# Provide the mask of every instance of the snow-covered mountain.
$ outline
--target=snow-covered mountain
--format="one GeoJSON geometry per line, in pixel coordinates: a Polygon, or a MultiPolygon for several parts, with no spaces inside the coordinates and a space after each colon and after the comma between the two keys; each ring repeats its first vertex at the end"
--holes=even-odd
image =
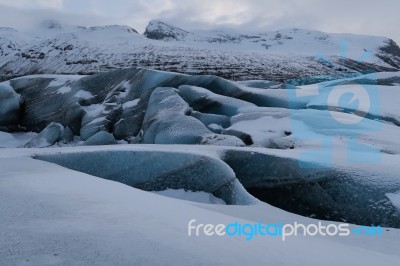
{"type": "Polygon", "coordinates": [[[36,29],[29,32],[22,33],[12,29],[0,29],[0,79],[4,80],[21,75],[42,73],[51,74],[91,74],[108,70],[135,66],[191,74],[214,74],[225,78],[239,80],[256,79],[282,80],[320,75],[330,75],[327,79],[359,74],[360,72],[395,71],[400,68],[400,49],[395,42],[388,38],[347,34],[332,34],[315,31],[296,29],[289,29],[253,34],[244,34],[228,30],[220,31],[187,31],[159,21],[151,21],[142,35],[132,28],[118,25],[85,28],[84,27],[64,25],[56,21],[45,21],[36,29]]]}

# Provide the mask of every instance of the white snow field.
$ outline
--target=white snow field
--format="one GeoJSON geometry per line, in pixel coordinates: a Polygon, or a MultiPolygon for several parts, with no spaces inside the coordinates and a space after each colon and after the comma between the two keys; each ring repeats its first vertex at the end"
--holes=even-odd
{"type": "Polygon", "coordinates": [[[0,130],[0,148],[9,148],[22,147],[30,140],[38,134],[33,132],[27,133],[13,133],[1,132],[0,130]]]}
{"type": "MultiPolygon", "coordinates": [[[[248,241],[242,236],[188,236],[188,222],[193,219],[198,223],[228,224],[233,222],[246,223],[275,223],[279,221],[285,223],[300,222],[306,224],[315,223],[319,221],[286,212],[262,202],[258,202],[247,206],[196,203],[184,200],[174,199],[139,190],[123,184],[75,171],[50,163],[33,159],[32,155],[54,155],[66,153],[94,153],[106,151],[177,151],[218,156],[214,148],[182,145],[120,145],[108,146],[38,149],[17,149],[5,148],[0,150],[0,265],[398,265],[400,258],[398,250],[400,239],[400,229],[385,229],[382,236],[363,236],[351,235],[347,237],[307,236],[292,237],[283,241],[279,238],[257,236],[248,241]]],[[[392,171],[398,171],[399,165],[392,166],[392,171]]],[[[384,161],[382,167],[388,166],[390,162],[384,161]]]]}

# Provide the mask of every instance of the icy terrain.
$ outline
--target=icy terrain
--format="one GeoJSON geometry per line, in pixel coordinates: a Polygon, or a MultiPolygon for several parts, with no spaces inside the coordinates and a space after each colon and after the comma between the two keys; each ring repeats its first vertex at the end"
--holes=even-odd
{"type": "MultiPolygon", "coordinates": [[[[379,262],[397,266],[400,219],[399,199],[400,187],[399,95],[400,72],[379,72],[305,85],[298,81],[283,83],[265,80],[231,81],[212,75],[190,75],[139,68],[129,68],[91,75],[33,75],[14,78],[0,83],[0,203],[0,256],[0,265],[16,264],[39,265],[43,263],[117,265],[130,263],[187,265],[194,260],[200,264],[241,265],[245,264],[260,265],[270,262],[274,265],[320,265],[322,259],[326,265],[349,264],[375,265],[379,262]],[[258,238],[248,241],[239,237],[232,238],[188,237],[186,224],[192,219],[207,223],[228,223],[237,220],[251,222],[313,222],[320,220],[351,223],[352,229],[359,225],[385,227],[383,237],[351,236],[346,238],[308,237],[293,238],[283,244],[276,239],[258,238]]],[[[152,36],[168,43],[186,41],[197,42],[199,37],[182,31],[178,37],[152,36]]]]}
{"type": "MultiPolygon", "coordinates": [[[[311,237],[294,237],[285,241],[272,237],[257,237],[247,242],[243,236],[228,237],[188,236],[187,227],[189,221],[195,219],[200,223],[230,223],[236,221],[243,223],[276,222],[290,223],[295,221],[307,224],[318,221],[283,211],[261,202],[249,206],[215,205],[196,203],[169,198],[142,191],[125,185],[67,169],[54,164],[32,159],[33,155],[55,155],[66,152],[102,153],[106,150],[115,152],[121,151],[134,153],[138,151],[179,150],[192,154],[198,147],[184,146],[162,146],[122,145],[115,147],[91,147],[44,149],[0,149],[0,217],[0,265],[44,265],[49,264],[74,265],[191,265],[195,264],[206,265],[294,265],[329,265],[398,265],[399,257],[398,247],[400,235],[399,229],[386,229],[381,237],[364,236],[334,237],[319,236],[311,237]]],[[[215,152],[203,150],[202,155],[214,156],[215,152]]]]}
{"type": "Polygon", "coordinates": [[[180,189],[210,193],[221,198],[228,204],[250,204],[253,200],[246,190],[260,199],[290,211],[312,217],[370,225],[400,227],[400,216],[393,195],[400,190],[400,181],[391,165],[400,153],[398,108],[397,99],[400,76],[399,72],[385,72],[297,87],[291,85],[264,81],[234,82],[213,76],[192,76],[132,67],[91,76],[45,75],[25,76],[0,83],[1,125],[2,130],[0,147],[22,147],[31,148],[100,145],[110,145],[120,143],[143,144],[199,144],[208,146],[216,153],[215,158],[175,153],[152,152],[118,153],[111,152],[91,154],[72,153],[47,156],[42,154],[36,158],[59,164],[66,167],[149,191],[180,189]],[[372,98],[373,107],[355,105],[352,100],[345,106],[329,95],[336,91],[360,89],[360,87],[369,92],[372,98]],[[200,174],[210,177],[209,181],[192,177],[200,174]],[[390,162],[387,167],[381,168],[382,160],[390,162]],[[152,165],[153,172],[145,171],[147,164],[152,165]],[[277,158],[271,151],[280,152],[277,158]]]}
{"type": "Polygon", "coordinates": [[[188,31],[154,20],[149,23],[144,33],[140,34],[131,27],[117,25],[101,26],[88,28],[61,24],[56,21],[45,21],[29,32],[21,32],[8,28],[0,28],[0,80],[30,74],[50,73],[57,74],[90,74],[128,67],[141,67],[192,74],[211,74],[234,80],[264,79],[283,80],[294,78],[314,77],[318,75],[330,75],[324,78],[354,76],[364,72],[385,71],[397,71],[400,67],[400,49],[393,40],[383,37],[366,36],[350,34],[334,34],[302,29],[286,29],[275,31],[256,33],[241,33],[229,30],[188,31]]]}

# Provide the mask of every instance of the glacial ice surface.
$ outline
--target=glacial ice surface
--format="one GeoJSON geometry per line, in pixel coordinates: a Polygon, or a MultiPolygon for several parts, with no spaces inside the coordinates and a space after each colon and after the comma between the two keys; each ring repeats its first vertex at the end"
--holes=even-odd
{"type": "MultiPolygon", "coordinates": [[[[39,134],[27,142],[24,147],[27,148],[39,148],[48,147],[53,145],[58,141],[62,140],[63,134],[65,130],[65,129],[61,124],[57,123],[50,123],[46,128],[42,130],[39,134]]],[[[68,133],[64,135],[64,136],[68,137],[68,133]]]]}
{"type": "MultiPolygon", "coordinates": [[[[136,68],[106,72],[91,76],[36,75],[18,78],[0,84],[1,88],[6,88],[8,96],[1,99],[12,99],[11,113],[17,113],[18,120],[10,119],[0,130],[14,134],[16,130],[42,132],[32,140],[30,146],[37,147],[60,145],[60,141],[69,145],[92,145],[122,143],[149,144],[169,144],[175,150],[181,144],[208,144],[189,147],[195,151],[209,148],[214,154],[210,156],[169,151],[168,156],[154,157],[155,151],[140,151],[143,158],[152,158],[153,165],[141,164],[141,157],[126,155],[133,160],[126,161],[123,156],[111,155],[116,166],[108,165],[111,169],[117,169],[118,175],[106,175],[88,168],[99,163],[91,160],[89,155],[58,155],[56,163],[98,176],[114,180],[147,190],[182,189],[208,192],[223,199],[228,204],[251,202],[240,197],[250,197],[245,188],[261,199],[290,211],[323,219],[344,220],[368,225],[378,223],[398,227],[399,213],[386,195],[400,190],[398,178],[392,173],[378,175],[357,165],[353,171],[343,170],[344,161],[334,161],[332,167],[323,166],[330,147],[340,150],[339,154],[356,153],[352,158],[369,158],[377,154],[395,163],[400,153],[400,143],[397,137],[400,133],[397,123],[396,103],[398,73],[380,73],[376,82],[379,94],[389,93],[380,98],[381,116],[374,113],[366,116],[362,123],[349,127],[332,122],[332,116],[344,121],[352,123],[360,118],[360,114],[345,110],[326,110],[323,106],[323,96],[293,98],[291,94],[307,95],[314,88],[310,86],[296,86],[257,81],[242,82],[238,83],[207,75],[193,76],[136,68]],[[318,150],[321,146],[321,140],[329,139],[328,152],[312,157],[313,162],[301,160],[302,153],[318,150]],[[134,164],[136,172],[144,174],[124,176],[121,170],[134,164]],[[47,127],[58,122],[60,130],[52,134],[47,127]],[[165,176],[151,175],[147,172],[151,167],[165,176]],[[213,181],[221,186],[215,188],[205,176],[211,176],[213,181]],[[195,169],[200,161],[204,161],[204,168],[195,169]],[[168,173],[164,171],[171,165],[176,167],[168,173]],[[191,174],[200,178],[190,179],[191,174]],[[225,182],[228,176],[232,182],[225,182]],[[280,156],[272,156],[276,151],[280,156]],[[213,169],[211,173],[203,169],[213,169]],[[357,145],[348,145],[356,141],[357,145]],[[183,156],[188,162],[183,163],[183,156]]],[[[373,77],[366,75],[356,81],[372,87],[373,77]]],[[[314,86],[324,91],[324,87],[331,87],[336,84],[326,82],[314,86]]],[[[337,87],[346,87],[353,79],[338,81],[337,87]]],[[[394,163],[381,169],[396,167],[394,163]]]]}
{"type": "Polygon", "coordinates": [[[154,90],[149,100],[149,106],[144,117],[143,128],[143,137],[139,140],[143,143],[166,144],[206,144],[238,146],[245,145],[241,140],[233,136],[227,135],[219,135],[212,132],[200,121],[191,116],[186,115],[190,110],[189,104],[182,99],[178,94],[176,89],[172,88],[159,87],[154,90]]]}
{"type": "Polygon", "coordinates": [[[18,122],[19,108],[20,95],[17,94],[9,84],[9,82],[3,82],[0,86],[0,126],[5,126],[15,124],[18,122]]]}
{"type": "Polygon", "coordinates": [[[84,140],[83,145],[110,145],[115,144],[117,143],[113,135],[107,132],[103,131],[100,131],[93,135],[85,141],[84,140]]]}
{"type": "Polygon", "coordinates": [[[57,154],[39,154],[34,158],[58,164],[65,167],[92,175],[115,181],[147,191],[162,191],[168,189],[181,189],[195,191],[201,191],[210,193],[223,200],[228,204],[251,204],[257,201],[247,192],[236,178],[235,174],[229,166],[221,160],[210,156],[196,154],[185,152],[176,152],[157,150],[148,151],[144,150],[123,151],[113,150],[108,151],[86,152],[75,153],[73,152],[57,154]]]}

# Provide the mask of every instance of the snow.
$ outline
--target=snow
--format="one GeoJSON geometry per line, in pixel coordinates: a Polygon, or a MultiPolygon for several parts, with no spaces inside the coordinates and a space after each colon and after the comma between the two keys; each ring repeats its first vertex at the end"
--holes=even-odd
{"type": "Polygon", "coordinates": [[[168,151],[158,148],[150,150],[144,150],[140,148],[133,153],[126,150],[114,149],[114,146],[108,146],[112,148],[106,152],[81,153],[49,154],[36,155],[36,158],[42,160],[59,164],[65,167],[97,176],[116,181],[138,188],[150,191],[158,191],[170,188],[197,191],[203,191],[208,193],[212,193],[222,199],[229,204],[249,204],[256,201],[253,197],[246,192],[243,187],[235,177],[234,173],[231,168],[219,159],[207,154],[194,154],[190,152],[178,151],[168,151]]]}
{"type": "MultiPolygon", "coordinates": [[[[247,133],[251,136],[254,144],[258,146],[265,147],[271,147],[271,140],[276,138],[285,136],[285,132],[291,132],[290,122],[288,119],[284,119],[276,118],[273,115],[269,116],[268,113],[263,113],[263,116],[259,118],[246,120],[241,120],[235,123],[230,127],[226,130],[236,130],[247,133]]],[[[233,119],[237,119],[243,115],[241,114],[236,117],[233,117],[233,119]]],[[[285,112],[285,109],[280,111],[285,112]]]]}
{"type": "MultiPolygon", "coordinates": [[[[400,153],[400,144],[397,137],[400,133],[399,127],[388,123],[383,123],[374,120],[364,119],[360,124],[359,117],[353,114],[334,112],[334,117],[342,122],[347,120],[347,123],[339,123],[332,119],[332,112],[320,110],[307,109],[299,110],[291,110],[279,108],[250,108],[246,109],[242,109],[242,113],[231,118],[232,124],[226,131],[235,130],[249,134],[251,136],[255,146],[277,148],[276,141],[284,141],[288,143],[287,148],[293,146],[297,149],[306,150],[312,150],[317,149],[320,145],[317,140],[321,141],[329,138],[334,142],[333,147],[346,149],[349,139],[357,139],[363,143],[373,146],[380,151],[395,154],[400,153]]],[[[384,107],[390,109],[389,104],[384,107]]]]}
{"type": "Polygon", "coordinates": [[[84,124],[88,122],[85,120],[91,121],[88,119],[92,119],[104,113],[104,106],[100,104],[91,104],[93,105],[85,106],[83,108],[85,112],[85,116],[83,121],[81,122],[84,124]]]}
{"type": "Polygon", "coordinates": [[[57,91],[57,93],[64,94],[69,93],[71,91],[71,87],[67,86],[62,86],[64,87],[60,87],[57,91]]]}
{"type": "Polygon", "coordinates": [[[387,193],[386,195],[389,199],[393,205],[394,206],[400,210],[400,191],[396,192],[398,193],[387,193]]]}
{"type": "Polygon", "coordinates": [[[42,78],[49,79],[53,79],[49,84],[48,86],[59,86],[64,84],[65,82],[70,81],[78,80],[79,79],[88,76],[86,75],[79,75],[71,74],[67,75],[57,74],[36,74],[32,75],[25,75],[21,77],[17,77],[13,79],[16,80],[23,79],[42,78]]]}
{"type": "Polygon", "coordinates": [[[347,34],[334,34],[308,30],[288,29],[250,34],[228,31],[186,31],[159,21],[150,21],[145,34],[139,34],[131,27],[114,25],[87,28],[66,25],[52,20],[38,29],[25,33],[13,31],[0,31],[0,51],[7,51],[0,54],[4,67],[0,74],[7,77],[12,73],[19,76],[31,73],[37,69],[42,73],[74,74],[79,73],[99,73],[107,70],[133,66],[148,67],[163,70],[176,70],[189,74],[202,73],[206,67],[209,73],[240,80],[251,79],[268,79],[279,80],[283,77],[292,78],[294,72],[297,78],[323,74],[345,76],[350,73],[358,75],[359,70],[352,68],[350,63],[341,62],[338,58],[343,57],[368,63],[373,63],[394,71],[394,67],[376,56],[381,53],[398,63],[398,56],[381,52],[378,48],[387,45],[388,38],[347,34]],[[316,56],[322,56],[333,64],[333,69],[316,60],[316,56]],[[13,49],[6,47],[11,41],[13,49]],[[344,75],[338,68],[346,70],[344,75]]]}
{"type": "Polygon", "coordinates": [[[338,54],[341,52],[345,52],[344,56],[354,59],[360,58],[365,51],[371,51],[375,50],[385,38],[383,37],[349,34],[334,34],[311,30],[290,28],[274,31],[270,31],[254,34],[246,34],[233,30],[226,29],[222,30],[197,30],[188,32],[160,21],[154,20],[149,23],[146,29],[146,33],[155,32],[169,33],[164,36],[163,40],[188,43],[192,46],[210,46],[216,49],[227,49],[237,51],[252,51],[263,52],[267,51],[272,54],[293,54],[307,56],[315,56],[317,51],[323,54],[338,54]],[[346,51],[341,51],[340,45],[346,46],[346,51]],[[174,34],[180,38],[170,38],[174,34]]]}
{"type": "MultiPolygon", "coordinates": [[[[251,36],[229,31],[187,31],[153,20],[147,28],[148,32],[163,31],[160,40],[149,39],[127,26],[73,27],[48,20],[34,40],[11,29],[0,29],[0,56],[4,62],[4,71],[19,75],[33,67],[22,56],[35,58],[34,68],[41,72],[56,73],[101,72],[105,69],[156,62],[161,67],[167,58],[176,69],[192,69],[194,74],[206,64],[210,69],[216,66],[233,75],[235,64],[255,75],[249,81],[237,83],[211,76],[183,75],[144,69],[129,69],[103,73],[94,76],[34,75],[14,79],[0,84],[0,125],[10,132],[22,125],[30,130],[44,129],[39,133],[0,133],[0,265],[28,264],[165,265],[266,265],[353,265],[398,265],[400,258],[398,250],[400,229],[385,228],[384,237],[298,237],[284,243],[277,239],[258,237],[248,242],[240,237],[188,237],[187,224],[192,218],[202,223],[259,222],[295,222],[312,223],[320,220],[303,217],[271,206],[254,198],[248,191],[256,188],[276,196],[285,210],[303,204],[303,216],[309,210],[317,213],[319,218],[400,228],[400,141],[399,90],[400,72],[371,74],[298,87],[256,79],[265,74],[278,79],[293,73],[312,75],[332,71],[313,59],[317,50],[333,62],[338,55],[357,60],[367,51],[377,52],[387,38],[290,29],[262,33],[251,36]],[[345,110],[331,92],[361,89],[370,92],[349,100],[345,110]],[[368,97],[375,104],[355,106],[358,99],[363,104],[368,97]],[[340,46],[342,38],[347,40],[346,56],[340,46]],[[20,99],[24,100],[24,115],[19,117],[20,99]],[[278,191],[290,186],[290,197],[278,191]],[[11,47],[3,48],[10,39],[11,47]],[[367,163],[356,160],[369,159],[367,163]]],[[[364,60],[384,67],[391,67],[374,55],[364,60]]]]}
{"type": "Polygon", "coordinates": [[[130,108],[134,107],[139,103],[140,99],[134,99],[136,100],[128,101],[126,102],[122,105],[124,109],[126,108],[130,108]]]}
{"type": "Polygon", "coordinates": [[[33,138],[38,134],[33,132],[23,133],[13,133],[1,132],[0,130],[0,148],[13,148],[22,147],[31,139],[33,138]]]}
{"type": "MultiPolygon", "coordinates": [[[[249,87],[212,76],[190,76],[144,69],[129,69],[105,73],[91,77],[74,77],[49,75],[40,75],[14,79],[10,82],[2,83],[7,95],[11,95],[14,102],[20,97],[13,89],[17,90],[26,102],[32,103],[25,119],[31,124],[28,130],[37,130],[38,125],[43,126],[44,121],[60,121],[71,128],[75,135],[80,135],[83,142],[99,131],[111,131],[116,139],[130,139],[135,143],[178,143],[195,144],[244,145],[282,149],[296,149],[307,150],[316,149],[320,144],[317,140],[330,139],[338,148],[345,148],[349,140],[356,139],[379,152],[395,154],[400,153],[400,144],[397,140],[399,119],[399,104],[397,95],[400,87],[391,85],[400,77],[398,73],[381,73],[374,78],[378,85],[369,84],[374,80],[373,74],[289,89],[270,89],[249,87]],[[353,87],[368,91],[366,95],[373,103],[370,107],[361,105],[361,109],[369,115],[366,120],[361,113],[352,114],[357,106],[349,105],[347,113],[342,113],[341,106],[328,98],[331,92],[337,90],[352,90],[353,87]],[[43,78],[51,79],[49,83],[63,88],[64,84],[74,81],[71,85],[71,95],[47,94],[49,85],[45,82],[41,83],[43,78]],[[31,101],[33,93],[27,84],[36,80],[42,87],[35,88],[43,91],[43,97],[36,97],[31,101]],[[98,87],[97,82],[112,79],[105,87],[98,87]],[[171,84],[177,88],[157,88],[161,84],[171,84]],[[83,101],[70,100],[71,96],[87,100],[83,101]],[[326,102],[335,109],[327,111],[326,102]],[[357,85],[347,84],[355,81],[357,85]]],[[[19,113],[16,108],[13,113],[19,113]]]]}
{"type": "Polygon", "coordinates": [[[87,91],[81,90],[77,92],[74,96],[78,98],[86,99],[90,99],[94,97],[93,96],[90,92],[87,91]]]}
{"type": "Polygon", "coordinates": [[[212,195],[212,194],[201,191],[193,192],[195,191],[186,191],[183,189],[166,189],[168,190],[160,191],[152,191],[152,194],[153,193],[167,197],[172,198],[184,200],[194,202],[209,204],[221,204],[225,205],[226,204],[223,200],[212,195]]]}
{"type": "Polygon", "coordinates": [[[356,84],[354,85],[340,85],[333,87],[326,87],[321,90],[320,94],[309,102],[308,106],[313,108],[326,105],[340,108],[334,97],[327,97],[334,92],[341,93],[351,92],[360,97],[356,99],[360,101],[360,106],[356,106],[357,110],[362,111],[375,116],[379,119],[386,120],[384,119],[390,118],[394,119],[400,125],[400,101],[397,96],[400,90],[400,86],[391,86],[356,84]],[[370,99],[370,97],[375,97],[378,99],[370,99]]]}
{"type": "MultiPolygon", "coordinates": [[[[363,143],[376,148],[380,152],[396,154],[400,153],[400,145],[396,137],[399,133],[398,127],[392,124],[399,124],[398,109],[399,104],[397,95],[400,87],[391,85],[400,77],[398,73],[381,73],[374,78],[378,85],[369,84],[374,80],[373,74],[289,89],[270,89],[249,87],[212,76],[190,76],[144,69],[129,69],[105,73],[91,77],[75,77],[50,75],[36,75],[1,83],[14,102],[20,97],[13,89],[12,84],[26,102],[32,103],[25,117],[30,124],[29,130],[37,130],[38,125],[43,126],[43,121],[60,121],[71,128],[75,135],[80,135],[83,141],[100,131],[112,131],[116,139],[131,139],[135,143],[188,143],[235,145],[250,145],[270,148],[312,150],[321,145],[308,136],[321,140],[329,137],[338,148],[345,148],[349,140],[356,138],[363,143]],[[337,109],[326,111],[326,100],[332,91],[352,89],[353,87],[368,91],[373,105],[368,110],[369,119],[363,119],[363,115],[359,113],[352,114],[356,106],[349,106],[347,113],[341,113],[340,106],[331,100],[327,103],[337,109]],[[41,83],[43,78],[51,79],[49,83],[62,88],[71,81],[71,95],[47,94],[49,85],[45,82],[41,83]],[[41,89],[43,97],[36,97],[31,101],[33,94],[27,85],[36,80],[41,85],[36,90],[41,89]],[[105,87],[98,87],[97,82],[112,79],[105,87]],[[157,88],[161,84],[171,84],[177,88],[157,88]],[[70,100],[71,96],[87,100],[83,101],[70,100]],[[357,81],[358,85],[346,84],[357,81]],[[354,124],[352,128],[348,126],[354,124]]],[[[367,111],[367,106],[361,106],[362,110],[367,111]]],[[[19,113],[15,108],[14,113],[19,113]]]]}
{"type": "MultiPolygon", "coordinates": [[[[34,153],[63,152],[65,148],[48,150],[18,149],[8,149],[0,150],[0,211],[2,219],[0,219],[0,249],[2,253],[0,260],[1,265],[26,264],[36,265],[53,264],[78,264],[115,265],[140,264],[163,265],[167,264],[180,265],[263,265],[267,262],[272,265],[344,265],[352,264],[373,265],[381,264],[397,265],[400,258],[398,251],[398,242],[400,231],[396,229],[385,230],[383,237],[360,236],[352,235],[348,237],[294,237],[284,242],[279,239],[271,237],[256,237],[248,242],[241,236],[227,237],[188,236],[188,222],[194,218],[199,223],[227,224],[237,221],[241,223],[256,223],[260,221],[264,223],[290,222],[314,223],[319,221],[288,213],[264,203],[248,206],[233,206],[204,204],[169,198],[138,190],[122,184],[88,175],[45,162],[31,159],[30,155],[34,153]]],[[[103,147],[73,149],[80,152],[87,149],[102,151],[103,147]]],[[[132,149],[132,145],[128,145],[125,149],[132,149]]],[[[329,222],[321,221],[324,225],[329,222]]]]}
{"type": "MultiPolygon", "coordinates": [[[[298,206],[293,202],[308,202],[304,208],[317,209],[323,201],[324,206],[337,214],[335,220],[344,221],[353,221],[358,224],[376,224],[399,228],[399,214],[384,194],[400,190],[400,181],[397,174],[400,170],[398,166],[399,155],[381,154],[380,160],[365,163],[349,162],[348,157],[350,153],[355,158],[367,158],[372,155],[362,150],[338,149],[339,145],[332,150],[319,153],[314,157],[305,157],[303,149],[286,150],[246,147],[240,147],[169,145],[137,145],[113,145],[81,149],[69,149],[57,154],[36,153],[36,158],[61,165],[78,171],[116,181],[148,191],[163,190],[170,188],[207,192],[221,198],[228,204],[251,204],[255,199],[242,188],[270,188],[265,193],[271,194],[277,189],[287,186],[292,186],[290,197],[280,197],[292,206],[298,206]],[[341,159],[333,158],[333,165],[327,165],[325,155],[330,152],[341,159]]],[[[328,213],[319,217],[333,219],[328,213]]]]}
{"type": "Polygon", "coordinates": [[[280,85],[279,83],[271,81],[265,80],[247,80],[243,81],[238,81],[239,84],[242,84],[249,87],[258,88],[270,88],[271,86],[280,85]]]}
{"type": "MultiPolygon", "coordinates": [[[[26,245],[16,251],[27,255],[36,264],[42,264],[43,260],[72,263],[70,253],[79,254],[72,259],[97,264],[99,258],[110,264],[133,258],[125,246],[142,245],[137,249],[155,247],[162,254],[155,258],[143,253],[141,258],[149,264],[157,264],[168,260],[185,264],[200,247],[207,256],[195,255],[199,262],[218,264],[217,255],[243,252],[242,238],[200,238],[198,244],[186,235],[189,215],[201,222],[256,221],[316,221],[293,214],[366,225],[378,224],[387,227],[400,228],[398,205],[400,158],[399,128],[394,121],[397,116],[398,73],[382,74],[375,86],[369,83],[374,77],[357,80],[367,89],[376,89],[381,112],[361,106],[373,116],[360,121],[361,115],[354,110],[328,109],[324,101],[331,88],[353,88],[347,82],[354,79],[290,88],[261,88],[266,84],[259,81],[251,87],[211,76],[192,76],[142,69],[126,69],[72,80],[54,77],[47,80],[40,75],[28,78],[18,78],[2,84],[8,95],[24,98],[26,108],[22,120],[33,128],[47,124],[46,128],[32,138],[26,146],[43,147],[51,145],[51,149],[19,149],[1,148],[0,153],[0,201],[6,201],[4,221],[0,221],[0,230],[7,229],[7,243],[23,242],[25,235],[30,239],[26,245]],[[136,233],[150,225],[165,228],[164,240],[156,242],[157,235],[136,233]],[[105,257],[82,255],[74,249],[84,247],[94,254],[102,253],[105,257]],[[250,192],[259,189],[258,198],[288,211],[283,211],[257,200],[250,192]],[[61,243],[67,248],[54,250],[58,245],[48,246],[44,239],[61,243]],[[14,210],[25,211],[24,223],[15,218],[14,210]],[[56,90],[70,85],[71,93],[57,95],[56,90]],[[18,190],[18,196],[1,183],[12,175],[5,183],[18,190]],[[180,254],[179,261],[166,248],[171,246],[180,254]],[[121,249],[111,254],[108,245],[121,249]],[[290,187],[290,197],[280,190],[290,187]],[[29,241],[41,243],[32,249],[29,241]],[[125,132],[130,135],[115,140],[125,132]],[[17,181],[31,176],[31,181],[17,181]],[[113,232],[125,238],[112,237],[113,232]],[[36,84],[35,91],[28,84],[36,84]],[[126,127],[116,130],[124,122],[126,127]],[[80,145],[108,145],[86,147],[80,145]],[[171,240],[175,233],[181,235],[171,240]],[[61,123],[51,124],[52,119],[61,123]],[[72,135],[80,133],[80,139],[72,135]]],[[[265,238],[254,239],[243,257],[232,259],[232,263],[258,264],[264,247],[270,247],[271,261],[278,264],[321,264],[321,258],[303,257],[311,248],[323,246],[323,253],[333,249],[345,254],[354,248],[356,257],[367,254],[365,264],[374,262],[371,254],[387,261],[399,259],[393,246],[398,239],[399,229],[388,229],[385,238],[375,239],[370,243],[353,236],[345,239],[316,237],[291,239],[292,246],[284,246],[265,238]],[[276,256],[277,252],[284,255],[284,260],[276,256]]],[[[13,134],[1,132],[0,147],[17,147],[13,134]]],[[[17,264],[23,256],[11,254],[0,258],[0,264],[17,264]]],[[[329,263],[344,263],[333,256],[329,263]]],[[[8,131],[19,127],[16,122],[8,131]]]]}

